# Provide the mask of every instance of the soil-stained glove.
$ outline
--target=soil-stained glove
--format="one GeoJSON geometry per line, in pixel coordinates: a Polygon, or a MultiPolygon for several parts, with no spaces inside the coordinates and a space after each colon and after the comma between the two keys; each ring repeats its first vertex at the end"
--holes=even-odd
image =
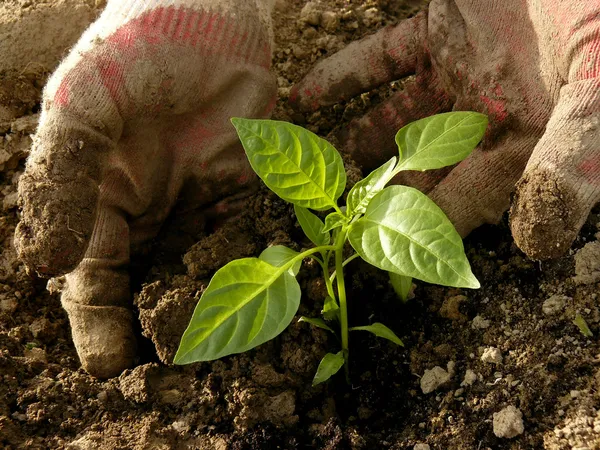
{"type": "Polygon", "coordinates": [[[479,0],[432,0],[428,11],[353,44],[319,64],[292,91],[291,99],[298,107],[310,110],[344,100],[389,81],[415,74],[415,79],[406,83],[405,88],[363,117],[352,122],[341,137],[344,144],[366,168],[376,166],[396,152],[394,133],[408,122],[436,113],[452,110],[474,110],[490,115],[490,127],[479,149],[454,168],[430,173],[405,173],[399,181],[426,190],[445,211],[463,236],[483,223],[495,223],[509,206],[511,192],[517,187],[511,211],[511,228],[517,244],[532,258],[541,259],[559,256],[569,248],[594,204],[600,200],[600,1],[528,0],[485,1],[479,0]]]}
{"type": "Polygon", "coordinates": [[[276,89],[274,77],[269,72],[271,56],[270,0],[112,0],[53,75],[44,91],[41,120],[19,189],[22,217],[16,233],[16,248],[28,266],[44,276],[68,273],[61,300],[69,316],[74,342],[83,366],[89,373],[102,378],[114,376],[133,364],[137,345],[132,329],[128,267],[131,249],[154,237],[176,202],[222,212],[255,181],[229,118],[236,116],[267,118],[274,104],[276,89]]]}

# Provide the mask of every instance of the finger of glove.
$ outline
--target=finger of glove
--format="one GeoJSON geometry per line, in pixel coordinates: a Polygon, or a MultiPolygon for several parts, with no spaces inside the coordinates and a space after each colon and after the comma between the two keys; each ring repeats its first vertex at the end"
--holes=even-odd
{"type": "Polygon", "coordinates": [[[510,196],[519,177],[522,173],[536,141],[535,137],[529,136],[517,136],[510,134],[490,148],[486,148],[485,142],[466,159],[456,166],[429,194],[430,198],[438,204],[455,226],[460,235],[464,237],[476,228],[485,223],[497,223],[509,206],[510,196]]]}
{"type": "Polygon", "coordinates": [[[16,229],[15,244],[19,255],[29,268],[44,276],[55,276],[70,272],[81,260],[87,247],[95,222],[99,180],[102,165],[99,157],[111,146],[111,141],[88,126],[54,109],[45,113],[35,136],[30,156],[27,162],[25,171],[19,182],[19,204],[21,211],[21,220],[16,229]]]}
{"type": "Polygon", "coordinates": [[[290,94],[290,102],[295,108],[308,111],[315,110],[320,106],[331,105],[343,100],[347,100],[382,84],[415,73],[419,57],[425,40],[427,15],[423,12],[413,18],[405,20],[396,26],[388,27],[360,41],[351,43],[341,51],[317,64],[306,77],[294,86],[290,94]]]}
{"type": "Polygon", "coordinates": [[[123,214],[116,208],[100,204],[94,229],[84,258],[74,271],[66,275],[66,283],[61,296],[61,302],[68,315],[72,332],[73,341],[83,367],[91,375],[101,378],[107,378],[119,375],[123,370],[132,366],[136,355],[136,341],[133,329],[133,315],[131,311],[131,300],[128,269],[130,244],[128,224],[123,214]]]}
{"type": "Polygon", "coordinates": [[[533,259],[546,259],[560,256],[568,250],[594,205],[600,200],[600,79],[591,79],[568,84],[561,89],[560,99],[546,128],[546,132],[535,148],[524,174],[517,187],[510,218],[512,232],[518,246],[533,259]]]}
{"type": "Polygon", "coordinates": [[[426,83],[424,77],[420,82],[410,81],[404,84],[404,89],[398,92],[363,116],[350,122],[340,133],[338,137],[341,144],[364,169],[372,170],[394,155],[398,155],[398,150],[395,140],[395,136],[399,129],[411,122],[431,115],[450,110],[452,106],[452,101],[445,91],[436,87],[435,78],[430,78],[426,83]]]}

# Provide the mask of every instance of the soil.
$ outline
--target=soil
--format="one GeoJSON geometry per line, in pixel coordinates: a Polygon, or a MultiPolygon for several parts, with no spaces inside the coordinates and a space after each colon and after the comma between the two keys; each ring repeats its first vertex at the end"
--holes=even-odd
{"type": "MultiPolygon", "coordinates": [[[[167,226],[146,261],[135,270],[135,304],[144,341],[139,366],[113,379],[101,382],[81,370],[71,339],[68,322],[55,290],[58,280],[45,281],[28,275],[16,257],[12,238],[17,221],[16,188],[37,119],[40,89],[53,65],[49,61],[43,69],[26,72],[0,71],[0,246],[0,447],[8,449],[336,449],[600,449],[600,363],[598,289],[600,281],[600,211],[593,211],[566,257],[540,264],[530,261],[515,247],[506,222],[480,228],[465,241],[468,256],[483,288],[476,291],[445,288],[418,283],[408,304],[399,303],[384,274],[355,260],[347,269],[351,324],[383,321],[404,340],[404,348],[359,332],[351,337],[351,385],[340,376],[314,388],[310,385],[320,358],[338,345],[322,330],[295,321],[281,336],[249,352],[213,362],[179,367],[169,364],[195,304],[215,270],[234,258],[256,255],[267,245],[284,244],[300,250],[305,243],[290,206],[264,189],[252,197],[243,216],[194,242],[182,238],[167,226]],[[573,320],[582,316],[594,335],[588,338],[573,320]]],[[[274,118],[300,123],[324,136],[383,99],[396,85],[384,87],[352,101],[305,116],[291,111],[286,102],[290,89],[317,61],[370,32],[414,14],[427,1],[379,0],[323,0],[315,3],[317,12],[303,11],[308,22],[299,20],[305,0],[278,0],[275,13],[276,47],[274,58],[280,97],[274,118]]],[[[299,314],[317,317],[325,295],[317,268],[306,262],[298,277],[304,294],[299,314]]],[[[7,2],[26,16],[33,2],[7,2]]],[[[103,2],[78,1],[95,15],[103,2]]],[[[358,181],[360,172],[350,164],[349,183],[358,181]]],[[[40,3],[63,5],[66,1],[40,3]]]]}

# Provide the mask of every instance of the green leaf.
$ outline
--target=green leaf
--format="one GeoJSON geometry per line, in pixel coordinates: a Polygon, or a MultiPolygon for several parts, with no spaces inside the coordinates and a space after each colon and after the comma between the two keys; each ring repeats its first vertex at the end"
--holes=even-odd
{"type": "Polygon", "coordinates": [[[348,194],[347,201],[347,207],[350,216],[364,213],[369,203],[374,196],[384,188],[394,175],[394,169],[397,159],[395,156],[383,165],[373,171],[365,178],[355,184],[348,194]]]}
{"type": "Polygon", "coordinates": [[[400,299],[405,303],[408,301],[408,296],[412,287],[412,277],[403,276],[393,272],[388,272],[389,274],[391,284],[394,290],[400,299]]]}
{"type": "Polygon", "coordinates": [[[322,312],[323,317],[327,320],[335,320],[335,319],[339,320],[339,307],[335,299],[328,295],[325,300],[324,305],[322,312]]]}
{"type": "Polygon", "coordinates": [[[329,353],[324,356],[320,363],[314,378],[313,381],[312,386],[316,386],[316,385],[328,380],[332,376],[336,374],[342,367],[344,364],[344,359],[343,352],[341,351],[336,354],[329,353]]]}
{"type": "Polygon", "coordinates": [[[584,318],[582,317],[580,313],[576,313],[576,317],[573,321],[573,322],[579,329],[582,334],[586,337],[593,337],[593,334],[584,318]]]}
{"type": "MultiPolygon", "coordinates": [[[[259,259],[268,263],[276,267],[281,267],[300,254],[299,253],[283,245],[276,245],[266,249],[259,255],[259,259]]],[[[299,259],[289,270],[293,277],[297,275],[303,262],[299,259]]]]}
{"type": "Polygon", "coordinates": [[[366,326],[352,327],[348,329],[351,331],[367,331],[372,333],[377,336],[388,340],[400,346],[404,346],[403,342],[401,341],[393,331],[381,323],[376,322],[371,325],[366,326]]]}
{"type": "Polygon", "coordinates": [[[332,212],[325,218],[324,231],[327,232],[331,230],[341,226],[345,224],[349,221],[347,217],[337,212],[332,212]]]}
{"type": "Polygon", "coordinates": [[[300,322],[305,322],[313,325],[319,328],[335,333],[325,322],[323,319],[317,318],[311,318],[303,316],[302,315],[299,319],[300,322]]]}
{"type": "Polygon", "coordinates": [[[396,170],[422,170],[436,169],[455,164],[468,156],[481,140],[485,132],[488,122],[487,116],[474,112],[449,112],[428,117],[411,123],[402,128],[397,134],[395,139],[400,151],[400,161],[396,170]]]}
{"type": "Polygon", "coordinates": [[[349,239],[351,244],[364,260],[378,268],[431,283],[455,287],[480,288],[479,282],[473,274],[465,254],[462,240],[449,220],[438,206],[426,196],[416,189],[399,185],[387,187],[375,196],[369,205],[364,216],[353,224],[350,230],[349,239]]]}
{"type": "Polygon", "coordinates": [[[290,273],[257,258],[245,258],[232,261],[217,271],[197,305],[191,320],[183,336],[174,361],[177,364],[186,364],[194,362],[214,360],[224,356],[249,350],[279,335],[291,322],[298,309],[301,294],[299,284],[290,273]]]}
{"type": "Polygon", "coordinates": [[[338,152],[330,143],[304,128],[288,123],[279,121],[232,118],[231,120],[236,129],[251,165],[254,170],[269,188],[283,199],[296,205],[317,210],[326,210],[337,206],[336,202],[345,189],[346,175],[342,160],[338,152]]]}
{"type": "Polygon", "coordinates": [[[317,246],[327,245],[331,242],[331,237],[329,233],[324,231],[324,225],[321,219],[304,207],[294,205],[294,211],[298,221],[306,236],[317,246]]]}

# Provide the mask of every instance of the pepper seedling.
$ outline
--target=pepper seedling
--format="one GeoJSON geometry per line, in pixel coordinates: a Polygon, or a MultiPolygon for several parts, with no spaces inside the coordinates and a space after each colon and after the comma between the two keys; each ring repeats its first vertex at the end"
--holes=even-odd
{"type": "Polygon", "coordinates": [[[327,291],[321,318],[300,317],[304,321],[338,335],[341,345],[340,352],[326,354],[318,368],[312,385],[325,381],[345,366],[348,379],[349,331],[367,331],[400,345],[404,344],[392,330],[380,323],[349,327],[343,267],[358,256],[368,263],[390,273],[392,283],[400,296],[407,295],[413,279],[453,287],[476,288],[480,286],[469,265],[461,238],[440,208],[424,194],[413,188],[400,185],[386,186],[398,172],[409,170],[425,171],[456,164],[468,156],[480,141],[487,126],[487,116],[473,112],[450,112],[429,117],[404,126],[396,135],[399,153],[353,186],[348,193],[345,207],[338,204],[346,185],[346,175],[340,154],[330,143],[302,127],[279,121],[233,118],[232,120],[253,169],[268,187],[285,201],[292,202],[300,227],[315,246],[299,253],[284,246],[274,246],[263,251],[258,258],[245,258],[232,261],[216,272],[200,299],[182,339],[174,360],[177,365],[212,360],[249,350],[276,337],[291,323],[299,307],[301,292],[296,277],[303,259],[312,258],[321,266],[327,291]],[[344,260],[344,247],[348,241],[355,252],[344,260]],[[311,211],[331,211],[323,221],[311,211]]]}

